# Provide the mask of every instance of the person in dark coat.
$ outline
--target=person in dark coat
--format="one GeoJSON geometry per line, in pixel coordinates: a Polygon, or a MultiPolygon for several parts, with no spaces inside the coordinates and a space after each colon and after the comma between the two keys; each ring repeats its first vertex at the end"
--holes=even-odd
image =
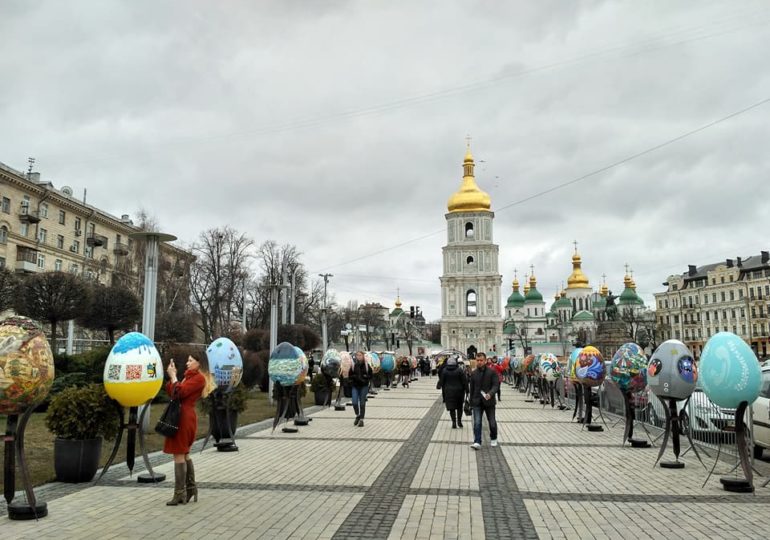
{"type": "Polygon", "coordinates": [[[409,387],[410,380],[411,374],[411,364],[408,357],[404,356],[405,357],[401,357],[399,368],[400,380],[403,387],[409,387]]]}
{"type": "Polygon", "coordinates": [[[485,353],[476,353],[476,369],[471,373],[469,388],[469,398],[473,416],[474,443],[470,446],[476,450],[481,449],[482,433],[482,413],[486,415],[490,431],[491,446],[497,447],[497,428],[495,416],[495,395],[499,387],[499,381],[497,372],[487,366],[487,359],[485,353]]]}
{"type": "Polygon", "coordinates": [[[367,397],[369,386],[373,373],[371,366],[368,365],[363,351],[356,351],[354,363],[349,375],[352,386],[352,398],[354,411],[356,415],[354,425],[360,427],[364,427],[364,420],[367,397]]]}
{"type": "Polygon", "coordinates": [[[452,428],[463,427],[462,421],[463,407],[465,397],[468,385],[464,370],[459,368],[456,358],[451,358],[446,362],[446,366],[442,371],[437,387],[437,389],[441,389],[446,409],[449,411],[452,423],[452,428]]]}

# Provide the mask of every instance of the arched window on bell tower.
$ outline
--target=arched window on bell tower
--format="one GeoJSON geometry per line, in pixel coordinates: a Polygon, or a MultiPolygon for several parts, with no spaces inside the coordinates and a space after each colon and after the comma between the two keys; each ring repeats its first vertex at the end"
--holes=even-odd
{"type": "Polygon", "coordinates": [[[475,317],[477,314],[477,296],[475,291],[471,289],[466,294],[466,316],[471,317],[475,317]]]}
{"type": "Polygon", "coordinates": [[[473,239],[474,237],[474,227],[472,222],[466,222],[465,225],[465,237],[468,239],[473,239]]]}

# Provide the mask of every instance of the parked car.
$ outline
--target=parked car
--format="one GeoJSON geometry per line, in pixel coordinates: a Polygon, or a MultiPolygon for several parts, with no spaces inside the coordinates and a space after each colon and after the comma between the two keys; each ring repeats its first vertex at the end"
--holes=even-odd
{"type": "Polygon", "coordinates": [[[770,448],[770,362],[766,361],[762,366],[760,395],[752,405],[753,421],[754,457],[758,458],[762,457],[763,451],[770,448]]]}
{"type": "MultiPolygon", "coordinates": [[[[677,400],[677,411],[681,413],[687,402],[687,408],[685,412],[685,425],[681,428],[691,430],[692,438],[713,443],[735,444],[735,409],[720,408],[705,394],[700,386],[696,386],[688,404],[687,400],[677,400]]],[[[649,396],[649,403],[647,407],[647,412],[652,424],[661,427],[665,426],[665,412],[663,403],[647,389],[649,396]]]]}

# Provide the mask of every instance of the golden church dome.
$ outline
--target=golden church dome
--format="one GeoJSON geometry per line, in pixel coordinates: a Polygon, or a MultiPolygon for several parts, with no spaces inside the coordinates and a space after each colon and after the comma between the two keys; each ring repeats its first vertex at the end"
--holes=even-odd
{"type": "Polygon", "coordinates": [[[582,261],[577,249],[572,257],[573,271],[571,275],[569,276],[567,281],[568,285],[567,289],[590,289],[589,280],[582,271],[581,267],[582,261]]]}
{"type": "Polygon", "coordinates": [[[458,212],[489,211],[491,207],[491,198],[488,194],[480,190],[475,181],[474,172],[474,161],[469,146],[468,146],[463,165],[464,173],[462,184],[459,190],[449,198],[447,206],[449,212],[458,212]]]}

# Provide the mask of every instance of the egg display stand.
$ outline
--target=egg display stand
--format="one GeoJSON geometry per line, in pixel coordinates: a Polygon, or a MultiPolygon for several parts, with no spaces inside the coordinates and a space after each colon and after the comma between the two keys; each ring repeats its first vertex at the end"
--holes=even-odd
{"type": "Polygon", "coordinates": [[[227,434],[227,437],[223,437],[216,441],[214,445],[217,450],[221,452],[234,452],[239,450],[235,442],[232,427],[230,402],[232,397],[233,388],[229,388],[224,391],[218,388],[210,394],[209,398],[211,402],[211,410],[209,414],[209,429],[200,452],[204,450],[216,427],[217,434],[227,434]]]}
{"type": "Polygon", "coordinates": [[[374,398],[378,393],[374,388],[372,383],[370,380],[368,388],[367,397],[369,399],[374,399],[374,398]]]}
{"type": "MultiPolygon", "coordinates": [[[[660,467],[665,468],[679,469],[685,467],[685,463],[679,461],[680,451],[680,435],[686,409],[690,399],[688,398],[681,412],[677,412],[677,399],[668,397],[657,396],[663,404],[666,415],[666,422],[663,435],[663,439],[658,457],[653,467],[660,462],[660,467]],[[670,433],[676,461],[660,461],[666,448],[670,433]]],[[[701,458],[694,444],[688,429],[685,432],[689,441],[690,445],[700,462],[706,467],[701,458]]]]}
{"type": "MultiPolygon", "coordinates": [[[[724,476],[719,479],[725,491],[743,493],[749,493],[754,492],[753,477],[755,470],[752,465],[749,456],[749,440],[747,432],[745,416],[749,403],[743,400],[738,406],[735,413],[735,429],[737,453],[739,462],[730,472],[736,471],[739,466],[744,474],[744,478],[740,478],[736,476],[724,476]]],[[[721,440],[714,464],[702,487],[704,487],[712,475],[718,462],[721,451],[721,440]]]]}
{"type": "MultiPolygon", "coordinates": [[[[299,431],[297,428],[286,425],[288,420],[288,416],[290,412],[290,405],[292,405],[295,399],[298,399],[298,387],[293,385],[287,389],[277,382],[274,382],[274,388],[278,396],[276,403],[276,414],[273,423],[273,432],[282,418],[285,420],[285,424],[281,431],[285,433],[296,433],[299,431]]],[[[292,413],[291,417],[295,416],[292,413]]]]}
{"type": "Polygon", "coordinates": [[[575,407],[572,419],[579,423],[584,423],[584,410],[583,389],[582,385],[573,381],[572,383],[575,389],[575,407]]]}
{"type": "Polygon", "coordinates": [[[338,388],[337,397],[334,404],[334,411],[346,411],[346,406],[342,404],[343,384],[343,380],[341,376],[339,379],[339,384],[338,388]]]}
{"type": "Polygon", "coordinates": [[[334,385],[335,378],[329,376],[324,373],[322,373],[324,377],[326,384],[327,396],[323,406],[327,407],[331,406],[334,389],[335,383],[334,385]]]}
{"type": "Polygon", "coordinates": [[[38,519],[48,515],[47,503],[41,501],[37,501],[31,483],[24,448],[24,435],[27,423],[36,405],[32,405],[22,415],[20,421],[18,414],[8,414],[4,442],[4,494],[7,504],[8,518],[12,520],[25,520],[38,519]],[[15,478],[17,456],[27,502],[14,501],[16,485],[15,478]]]}
{"type": "Polygon", "coordinates": [[[534,402],[533,391],[533,386],[531,377],[528,373],[526,376],[526,397],[524,401],[528,403],[534,402]]]}
{"type": "Polygon", "coordinates": [[[557,399],[559,404],[558,407],[559,411],[567,409],[562,400],[561,394],[556,388],[556,381],[550,381],[546,384],[548,384],[551,405],[554,409],[556,405],[556,401],[557,399]]]}
{"type": "Polygon", "coordinates": [[[385,377],[385,380],[383,386],[383,390],[385,391],[389,391],[391,390],[392,378],[392,372],[383,372],[385,377]]]}
{"type": "Polygon", "coordinates": [[[547,389],[547,383],[543,377],[538,377],[538,388],[539,400],[543,407],[550,402],[548,400],[547,389]]]}
{"type": "Polygon", "coordinates": [[[144,432],[142,426],[146,412],[148,411],[151,400],[148,400],[143,409],[141,415],[139,415],[137,406],[129,407],[128,423],[125,420],[125,412],[124,408],[119,406],[117,410],[120,420],[120,425],[113,449],[99,476],[95,481],[94,484],[98,483],[107,472],[114,461],[121,444],[123,432],[126,431],[126,464],[132,476],[135,462],[136,436],[138,431],[141,452],[145,467],[149,474],[139,476],[138,483],[157,483],[165,480],[165,475],[154,472],[150,463],[145,445],[144,432]]]}
{"type": "MultiPolygon", "coordinates": [[[[632,448],[648,448],[651,446],[651,442],[640,439],[634,439],[633,436],[634,428],[636,423],[636,411],[631,391],[625,391],[623,395],[625,407],[625,423],[623,441],[622,446],[628,441],[632,448]]],[[[641,425],[645,431],[650,441],[653,441],[643,422],[641,425]]]]}
{"type": "MultiPolygon", "coordinates": [[[[583,427],[590,432],[601,432],[605,430],[600,424],[592,424],[593,409],[592,400],[592,389],[587,385],[583,385],[583,390],[585,409],[585,413],[582,431],[583,427]]],[[[599,415],[603,423],[607,426],[606,422],[601,411],[601,405],[598,408],[599,415]]]]}

